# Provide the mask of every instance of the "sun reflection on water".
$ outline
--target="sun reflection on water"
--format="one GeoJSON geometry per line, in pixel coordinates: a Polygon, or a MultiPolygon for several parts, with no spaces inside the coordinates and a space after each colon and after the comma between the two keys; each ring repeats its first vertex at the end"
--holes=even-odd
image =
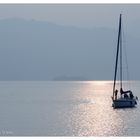
{"type": "Polygon", "coordinates": [[[74,130],[78,136],[108,136],[112,135],[113,136],[122,135],[123,133],[123,131],[118,131],[120,130],[124,130],[124,123],[122,117],[123,116],[118,115],[118,112],[113,110],[113,109],[111,106],[111,100],[112,82],[108,81],[89,81],[82,85],[81,88],[81,92],[76,96],[79,96],[75,99],[79,99],[81,103],[80,103],[76,106],[75,107],[71,113],[76,119],[73,124],[75,129],[74,130]]]}

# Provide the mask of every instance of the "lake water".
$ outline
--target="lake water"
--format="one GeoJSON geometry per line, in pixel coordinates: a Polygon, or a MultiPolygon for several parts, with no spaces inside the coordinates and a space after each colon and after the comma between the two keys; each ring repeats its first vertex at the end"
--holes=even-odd
{"type": "MultiPolygon", "coordinates": [[[[69,82],[61,81],[63,82],[51,81],[1,81],[0,84],[0,136],[140,136],[140,107],[139,102],[136,108],[120,109],[112,109],[112,102],[111,98],[112,94],[112,81],[97,81],[69,82]]],[[[140,98],[140,81],[132,81],[131,84],[134,94],[140,98]]]]}

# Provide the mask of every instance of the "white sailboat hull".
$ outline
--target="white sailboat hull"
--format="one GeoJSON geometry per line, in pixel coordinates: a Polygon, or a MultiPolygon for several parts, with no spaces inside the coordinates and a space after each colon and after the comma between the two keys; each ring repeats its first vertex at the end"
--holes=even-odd
{"type": "Polygon", "coordinates": [[[135,107],[136,103],[137,105],[136,99],[130,99],[118,98],[120,99],[113,100],[113,102],[112,106],[115,108],[124,108],[131,107],[135,107]]]}

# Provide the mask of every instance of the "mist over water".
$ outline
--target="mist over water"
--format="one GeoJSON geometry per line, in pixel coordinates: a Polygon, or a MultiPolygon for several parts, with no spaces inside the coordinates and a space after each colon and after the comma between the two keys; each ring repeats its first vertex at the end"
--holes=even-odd
{"type": "MultiPolygon", "coordinates": [[[[140,129],[139,127],[140,123],[139,116],[140,118],[140,113],[139,102],[136,108],[124,109],[113,109],[112,106],[111,95],[112,97],[112,81],[77,81],[73,82],[67,81],[23,81],[4,81],[6,82],[0,81],[0,108],[1,112],[0,119],[0,135],[3,136],[139,136],[140,129]]],[[[132,90],[135,95],[139,97],[140,83],[139,81],[133,81],[131,85],[132,85],[132,90]]]]}

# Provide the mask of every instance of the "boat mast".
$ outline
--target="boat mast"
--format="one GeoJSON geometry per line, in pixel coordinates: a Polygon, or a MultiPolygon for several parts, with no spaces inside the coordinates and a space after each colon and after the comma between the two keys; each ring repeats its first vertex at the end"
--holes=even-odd
{"type": "MultiPolygon", "coordinates": [[[[121,19],[120,30],[120,88],[122,88],[122,21],[121,19]]],[[[120,18],[121,18],[121,17],[120,16],[120,18]]]]}
{"type": "Polygon", "coordinates": [[[116,56],[115,69],[114,79],[113,90],[113,100],[114,98],[115,89],[116,81],[117,72],[118,62],[119,48],[120,42],[121,28],[121,15],[120,13],[119,24],[119,28],[118,35],[117,48],[116,56]]]}

